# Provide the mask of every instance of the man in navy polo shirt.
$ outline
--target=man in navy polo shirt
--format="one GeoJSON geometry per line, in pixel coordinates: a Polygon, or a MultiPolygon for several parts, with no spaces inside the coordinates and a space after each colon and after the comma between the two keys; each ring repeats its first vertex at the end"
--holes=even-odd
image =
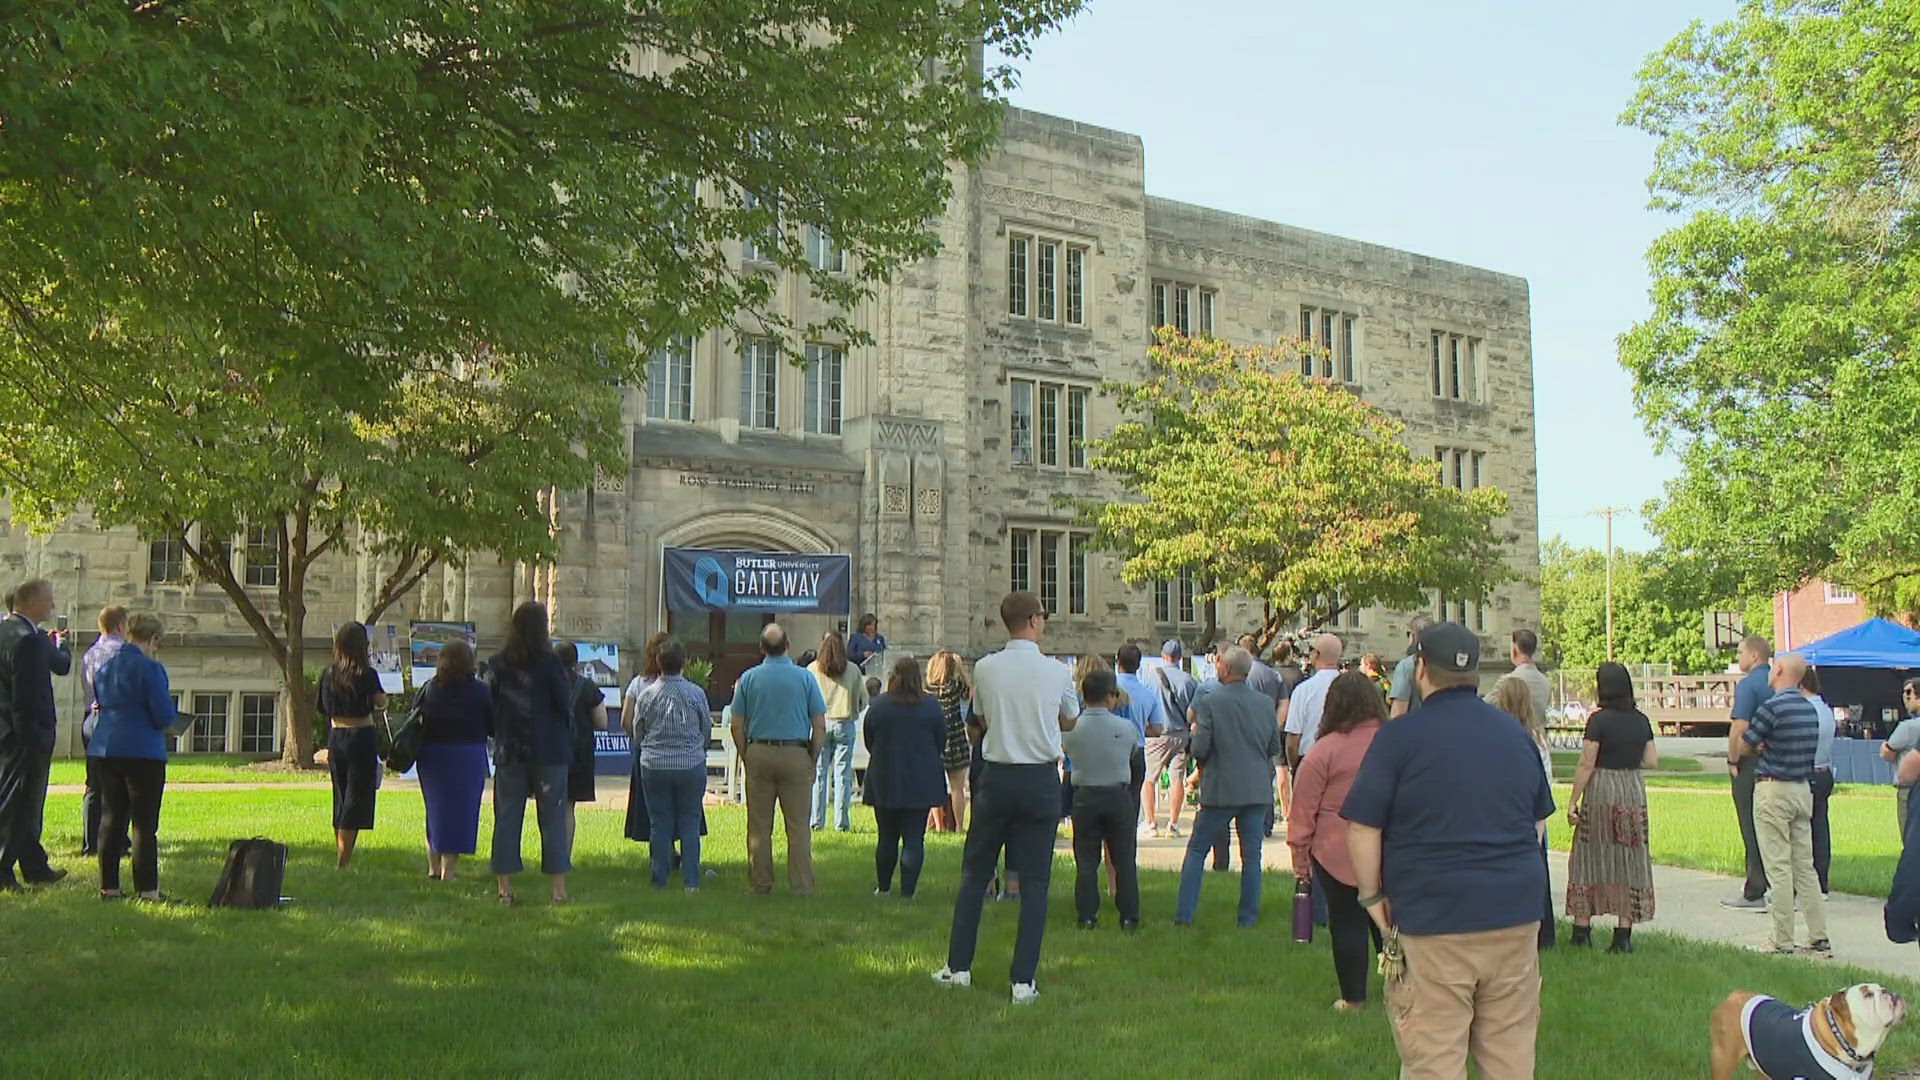
{"type": "Polygon", "coordinates": [[[1769,882],[1757,837],[1753,810],[1756,784],[1755,758],[1743,755],[1744,734],[1761,704],[1773,696],[1774,692],[1770,687],[1772,647],[1765,637],[1747,636],[1738,648],[1737,663],[1744,676],[1735,686],[1729,736],[1728,761],[1737,820],[1744,848],[1746,875],[1741,897],[1721,901],[1722,906],[1742,910],[1765,911],[1769,882]]]}
{"type": "Polygon", "coordinates": [[[1770,684],[1774,694],[1759,706],[1741,736],[1740,761],[1752,759],[1756,781],[1753,808],[1757,837],[1771,887],[1767,899],[1772,935],[1767,953],[1790,954],[1794,951],[1794,914],[1797,902],[1807,924],[1811,953],[1831,955],[1824,903],[1813,859],[1811,778],[1819,739],[1819,720],[1812,702],[1798,689],[1807,671],[1804,658],[1787,652],[1773,661],[1770,684]]]}
{"type": "Polygon", "coordinates": [[[825,740],[825,702],[812,673],[789,659],[787,634],[777,623],[768,623],[760,637],[764,661],[741,676],[735,688],[730,729],[745,765],[748,827],[749,887],[753,893],[770,893],[773,881],[772,832],[776,802],[784,819],[787,838],[789,888],[796,894],[811,894],[814,885],[810,829],[811,790],[817,759],[825,740]]]}
{"type": "Polygon", "coordinates": [[[1380,728],[1343,805],[1360,902],[1383,931],[1398,929],[1407,971],[1385,988],[1404,1077],[1464,1077],[1470,1047],[1483,1078],[1500,1080],[1533,1076],[1541,981],[1536,940],[1547,873],[1538,847],[1555,805],[1536,747],[1523,729],[1477,696],[1479,647],[1475,634],[1451,622],[1424,629],[1414,646],[1420,706],[1380,728]]]}

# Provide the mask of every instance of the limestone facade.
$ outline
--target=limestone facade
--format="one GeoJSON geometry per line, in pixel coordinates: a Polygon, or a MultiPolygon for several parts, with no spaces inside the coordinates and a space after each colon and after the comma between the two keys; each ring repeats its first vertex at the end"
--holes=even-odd
{"type": "MultiPolygon", "coordinates": [[[[1059,500],[1112,490],[1084,467],[1079,447],[1117,422],[1101,382],[1140,377],[1154,320],[1261,344],[1303,332],[1335,350],[1334,375],[1402,420],[1415,453],[1443,453],[1449,474],[1507,491],[1517,581],[1484,606],[1447,606],[1484,635],[1488,658],[1503,657],[1506,631],[1539,623],[1532,356],[1527,282],[1518,278],[1146,195],[1143,142],[1135,136],[1014,109],[996,155],[975,170],[955,169],[938,255],[906,268],[854,317],[873,343],[843,349],[836,388],[829,351],[812,367],[765,362],[731,333],[711,332],[657,366],[651,387],[629,391],[623,408],[631,454],[628,472],[554,499],[561,558],[552,569],[502,565],[489,559],[437,571],[383,621],[403,629],[410,618],[475,621],[483,654],[499,642],[511,607],[530,596],[551,602],[558,636],[618,642],[628,675],[647,636],[669,626],[730,673],[750,660],[760,616],[670,618],[662,609],[661,556],[666,545],[847,553],[853,558],[853,612],[875,611],[893,647],[921,655],[945,645],[974,658],[1001,643],[996,603],[1013,584],[1039,591],[1056,613],[1045,646],[1064,655],[1200,634],[1200,609],[1185,610],[1177,582],[1162,590],[1123,586],[1115,557],[1085,549],[1059,500]]],[[[165,659],[188,707],[226,710],[199,747],[267,753],[279,745],[256,718],[277,682],[254,638],[214,586],[157,582],[152,550],[130,532],[75,522],[48,537],[0,537],[0,576],[48,575],[79,630],[105,602],[160,609],[173,623],[165,659]]],[[[382,568],[364,555],[345,554],[314,572],[309,600],[311,666],[325,663],[325,634],[363,610],[382,568]]],[[[1401,653],[1406,613],[1369,610],[1343,620],[1349,655],[1401,653]]],[[[814,301],[800,280],[782,280],[776,302],[802,326],[814,301]]],[[[799,651],[842,618],[806,615],[788,621],[799,651]]],[[[1255,624],[1250,605],[1222,602],[1220,629],[1236,633],[1255,624]]],[[[62,688],[69,750],[77,751],[78,681],[62,688]]]]}

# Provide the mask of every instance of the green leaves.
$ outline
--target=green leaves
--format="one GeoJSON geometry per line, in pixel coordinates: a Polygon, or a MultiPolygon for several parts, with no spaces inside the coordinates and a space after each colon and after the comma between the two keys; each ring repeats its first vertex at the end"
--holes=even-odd
{"type": "Polygon", "coordinates": [[[1480,597],[1511,577],[1494,522],[1506,512],[1506,496],[1493,488],[1464,493],[1443,485],[1432,461],[1416,460],[1399,440],[1402,426],[1342,387],[1298,376],[1298,345],[1237,348],[1217,339],[1189,339],[1163,328],[1150,354],[1151,374],[1142,383],[1109,385],[1125,420],[1108,438],[1093,443],[1090,464],[1117,477],[1135,498],[1081,507],[1100,544],[1125,554],[1122,577],[1135,586],[1190,570],[1212,584],[1208,597],[1238,593],[1264,601],[1271,629],[1302,613],[1316,626],[1350,605],[1426,606],[1437,587],[1452,597],[1480,597]]]}
{"type": "Polygon", "coordinates": [[[1815,575],[1855,585],[1882,610],[1915,611],[1902,580],[1920,580],[1920,543],[1911,524],[1920,510],[1920,455],[1911,436],[1920,424],[1920,215],[1920,164],[1913,135],[1920,127],[1920,25],[1908,4],[1747,2],[1730,22],[1688,30],[1647,63],[1626,120],[1660,138],[1650,186],[1657,203],[1692,213],[1651,248],[1653,313],[1621,338],[1621,361],[1635,377],[1638,406],[1651,431],[1685,466],[1651,520],[1675,554],[1708,560],[1750,594],[1789,588],[1815,575]]]}

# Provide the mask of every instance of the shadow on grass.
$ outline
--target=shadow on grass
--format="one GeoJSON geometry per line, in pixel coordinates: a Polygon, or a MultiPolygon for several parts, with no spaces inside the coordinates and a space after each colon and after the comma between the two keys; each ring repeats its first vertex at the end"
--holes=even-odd
{"type": "MultiPolygon", "coordinates": [[[[1337,1017],[1324,932],[1304,947],[1287,941],[1283,881],[1269,874],[1265,923],[1247,932],[1231,925],[1238,875],[1208,875],[1198,928],[1173,930],[1174,874],[1143,873],[1144,930],[1123,938],[1109,908],[1095,933],[1072,928],[1070,859],[1056,862],[1039,1004],[1018,1010],[1007,1003],[1003,979],[1013,937],[1014,904],[988,905],[972,990],[942,990],[926,978],[942,962],[961,842],[933,836],[919,900],[872,897],[871,831],[815,835],[818,896],[745,896],[743,818],[737,810],[714,811],[707,851],[716,875],[698,895],[646,887],[643,846],[624,841],[617,812],[581,814],[573,906],[550,907],[539,874],[519,878],[520,905],[498,906],[482,860],[470,860],[453,884],[425,881],[417,795],[389,794],[351,870],[334,872],[325,792],[188,792],[168,801],[162,886],[202,905],[232,837],[262,833],[291,844],[286,910],[262,912],[150,907],[94,900],[91,869],[67,859],[75,882],[0,902],[0,961],[11,1035],[0,1047],[0,1075],[554,1075],[669,1070],[689,1075],[1138,1074],[1188,1066],[1217,1075],[1388,1076],[1395,1061],[1382,1010],[1337,1017]]],[[[1707,1011],[1736,986],[1803,1002],[1852,980],[1850,973],[1645,935],[1632,959],[1559,950],[1547,955],[1539,1076],[1692,1075],[1702,1071],[1707,1011]]],[[[1897,1037],[1882,1068],[1913,1061],[1897,1037]]],[[[77,812],[77,799],[52,802],[52,821],[77,812]]]]}

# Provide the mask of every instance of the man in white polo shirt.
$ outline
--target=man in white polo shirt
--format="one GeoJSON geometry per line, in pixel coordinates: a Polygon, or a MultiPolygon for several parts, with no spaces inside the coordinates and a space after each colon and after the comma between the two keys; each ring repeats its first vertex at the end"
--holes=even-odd
{"type": "Polygon", "coordinates": [[[1315,670],[1312,675],[1295,687],[1289,699],[1282,703],[1287,765],[1296,769],[1316,738],[1323,713],[1327,689],[1338,674],[1344,644],[1338,636],[1324,632],[1313,639],[1311,658],[1315,670]]]}
{"type": "Polygon", "coordinates": [[[1011,638],[1004,649],[981,659],[975,666],[971,726],[978,732],[985,765],[970,818],[951,930],[947,964],[932,976],[941,985],[969,986],[985,892],[1003,845],[1009,874],[1018,877],[1020,910],[1010,973],[1013,1003],[1028,1003],[1036,999],[1035,976],[1045,927],[1052,856],[1060,811],[1058,764],[1061,754],[1060,732],[1072,729],[1078,708],[1068,667],[1042,654],[1038,645],[1048,614],[1033,594],[1015,591],[1004,598],[999,612],[1011,638]]]}

